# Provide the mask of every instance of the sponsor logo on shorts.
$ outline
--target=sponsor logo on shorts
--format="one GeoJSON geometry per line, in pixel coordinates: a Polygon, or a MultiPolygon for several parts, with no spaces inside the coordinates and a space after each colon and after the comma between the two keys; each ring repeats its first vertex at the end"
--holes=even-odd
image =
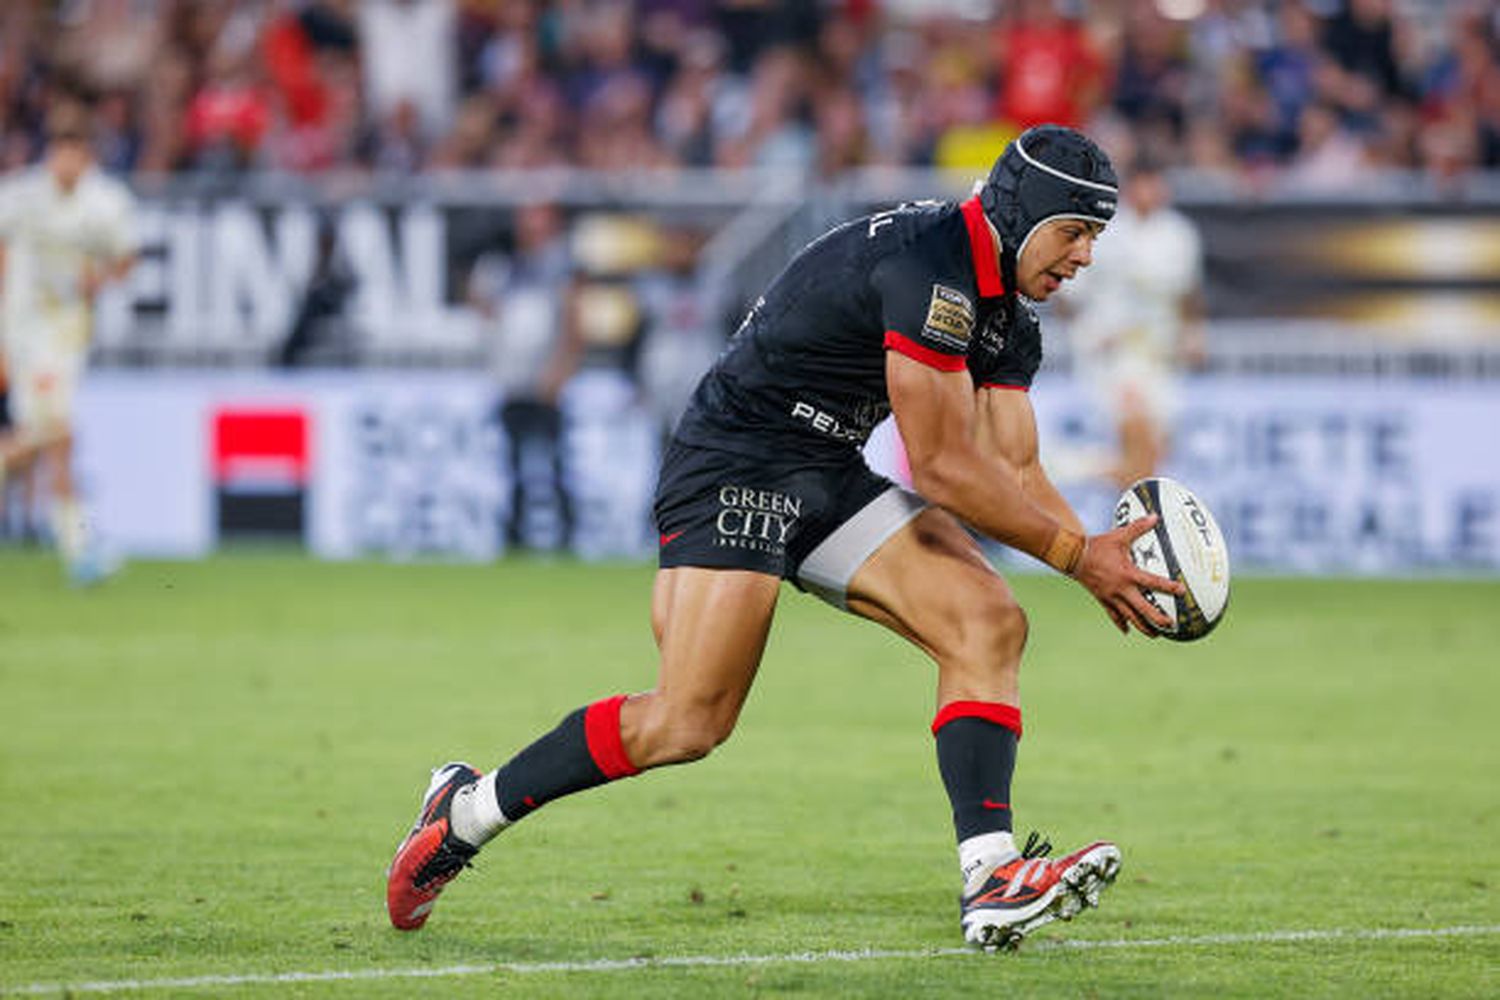
{"type": "Polygon", "coordinates": [[[924,333],[929,337],[951,348],[966,349],[972,335],[975,319],[975,312],[972,302],[962,292],[941,284],[934,284],[929,304],[929,309],[924,325],[924,333]]]}
{"type": "Polygon", "coordinates": [[[715,521],[717,546],[743,549],[781,555],[801,513],[802,499],[783,492],[732,485],[720,486],[718,494],[720,509],[715,521]]]}

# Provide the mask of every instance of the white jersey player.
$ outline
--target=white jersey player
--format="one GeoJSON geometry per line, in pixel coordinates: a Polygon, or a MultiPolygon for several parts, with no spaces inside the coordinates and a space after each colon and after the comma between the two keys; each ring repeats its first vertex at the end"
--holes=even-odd
{"type": "Polygon", "coordinates": [[[1198,364],[1202,357],[1201,299],[1202,265],[1201,241],[1195,226],[1185,215],[1169,206],[1166,181],[1155,169],[1142,167],[1128,181],[1123,202],[1106,235],[1096,243],[1093,266],[1067,291],[1066,305],[1074,314],[1071,337],[1076,367],[1091,395],[1107,411],[1117,435],[1118,454],[1107,473],[1122,487],[1156,471],[1165,455],[1168,428],[1178,406],[1175,373],[1181,363],[1198,364]]]}
{"type": "Polygon", "coordinates": [[[4,347],[13,433],[0,452],[0,482],[8,470],[42,460],[48,465],[54,537],[75,582],[91,582],[103,572],[72,476],[73,408],[77,386],[87,356],[95,297],[104,284],[123,277],[132,263],[136,249],[132,198],[125,185],[102,174],[94,165],[87,134],[87,120],[81,111],[67,106],[56,111],[49,122],[48,149],[41,163],[0,180],[0,245],[3,249],[4,347]]]}

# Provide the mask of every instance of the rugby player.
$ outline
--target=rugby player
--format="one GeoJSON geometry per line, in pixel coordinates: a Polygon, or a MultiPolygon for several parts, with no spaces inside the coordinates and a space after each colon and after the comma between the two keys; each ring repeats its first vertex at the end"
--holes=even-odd
{"type": "Polygon", "coordinates": [[[0,182],[0,271],[3,275],[5,321],[3,347],[10,380],[9,405],[14,431],[0,448],[0,487],[8,470],[42,460],[48,466],[53,536],[74,583],[94,583],[110,570],[94,544],[89,521],[76,488],[72,467],[74,402],[92,331],[93,304],[102,287],[125,276],[136,256],[132,196],[122,183],[103,174],[93,163],[86,111],[81,106],[64,103],[48,116],[48,146],[42,162],[0,182]]]}
{"type": "Polygon", "coordinates": [[[761,660],[782,579],[910,639],[937,663],[935,738],[939,772],[952,804],[962,879],[960,923],[966,940],[985,947],[1013,945],[1035,927],[1094,905],[1121,865],[1117,847],[1099,840],[1056,860],[1035,837],[1019,850],[1013,839],[1010,786],[1022,724],[1017,675],[1027,635],[1027,617],[964,525],[1039,559],[1083,585],[1122,632],[1168,624],[1140,595],[1143,587],[1181,593],[1178,585],[1135,568],[1127,547],[1154,519],[1091,537],[1039,466],[1036,423],[1027,392],[1041,359],[1040,325],[1028,302],[1044,300],[1090,262],[1093,242],[1116,210],[1117,178],[1104,153],[1078,131],[1043,125],[1019,136],[967,201],[912,203],[843,224],[803,249],[756,303],[725,353],[701,381],[664,457],[655,510],[661,540],[651,619],[660,654],[659,680],[650,692],[610,697],[579,708],[488,776],[461,762],[436,769],[415,824],[388,869],[388,917],[400,929],[421,928],[443,888],[489,839],[553,799],[657,767],[701,759],[730,735],[761,660]],[[893,411],[910,458],[915,494],[869,471],[860,449],[876,423],[893,411]]]}
{"type": "Polygon", "coordinates": [[[1170,189],[1158,166],[1142,161],[1126,180],[1123,205],[1088,274],[1066,290],[1065,304],[1076,312],[1070,330],[1077,374],[1115,430],[1116,457],[1104,470],[1120,490],[1156,472],[1167,455],[1171,422],[1178,408],[1177,370],[1183,366],[1200,367],[1204,360],[1201,238],[1192,220],[1170,205],[1170,189]]]}

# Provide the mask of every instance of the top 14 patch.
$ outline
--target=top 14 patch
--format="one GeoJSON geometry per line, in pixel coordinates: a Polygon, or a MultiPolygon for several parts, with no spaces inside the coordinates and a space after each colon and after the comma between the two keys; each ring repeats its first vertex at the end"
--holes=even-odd
{"type": "Polygon", "coordinates": [[[934,284],[924,325],[924,334],[949,348],[962,351],[967,350],[975,324],[975,311],[970,299],[960,291],[941,284],[934,284]]]}

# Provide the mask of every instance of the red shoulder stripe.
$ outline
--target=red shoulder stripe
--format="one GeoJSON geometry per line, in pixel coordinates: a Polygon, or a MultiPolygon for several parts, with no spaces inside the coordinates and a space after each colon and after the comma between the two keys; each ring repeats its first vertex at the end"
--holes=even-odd
{"type": "Polygon", "coordinates": [[[967,367],[967,358],[962,355],[949,355],[928,347],[894,330],[889,330],[885,333],[884,344],[885,348],[894,350],[917,361],[942,371],[961,371],[967,367]]]}

